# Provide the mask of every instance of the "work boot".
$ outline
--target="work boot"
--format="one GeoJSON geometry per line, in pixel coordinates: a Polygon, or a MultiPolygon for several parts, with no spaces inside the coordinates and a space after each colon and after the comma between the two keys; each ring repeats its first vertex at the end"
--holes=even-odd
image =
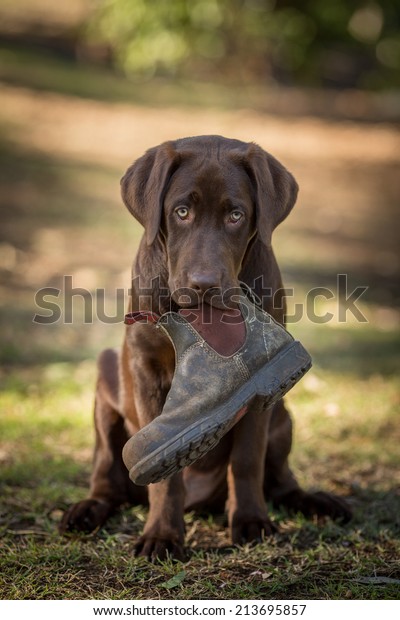
{"type": "Polygon", "coordinates": [[[226,312],[227,328],[225,321],[215,325],[215,320],[204,322],[198,320],[198,314],[190,309],[185,311],[186,317],[182,313],[168,312],[157,319],[150,313],[132,313],[126,317],[126,322],[131,323],[147,317],[163,332],[169,337],[175,349],[176,363],[174,377],[161,414],[129,439],[123,449],[122,456],[132,481],[141,486],[169,477],[195,461],[215,446],[220,440],[245,414],[251,401],[256,395],[264,397],[265,406],[269,407],[289,391],[311,366],[311,358],[303,346],[269,315],[242,295],[239,302],[240,322],[229,326],[230,314],[226,312]],[[210,340],[218,340],[219,333],[227,330],[237,336],[239,331],[243,334],[241,346],[233,352],[226,350],[222,353],[211,346],[210,340]],[[207,341],[198,331],[208,334],[207,341]]]}

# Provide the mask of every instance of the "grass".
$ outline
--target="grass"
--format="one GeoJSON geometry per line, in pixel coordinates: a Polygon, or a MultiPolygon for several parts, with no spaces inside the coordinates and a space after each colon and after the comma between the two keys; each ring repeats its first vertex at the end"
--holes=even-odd
{"type": "MultiPolygon", "coordinates": [[[[174,591],[174,598],[397,598],[398,583],[372,583],[376,576],[399,580],[400,498],[398,494],[398,441],[396,419],[398,386],[394,380],[371,379],[363,380],[322,372],[310,376],[292,397],[296,424],[296,439],[293,463],[303,485],[323,488],[349,496],[355,510],[355,519],[344,528],[331,523],[319,524],[277,513],[272,514],[280,526],[280,534],[253,549],[230,550],[224,523],[219,520],[204,520],[190,514],[187,519],[190,560],[184,567],[186,578],[174,591]],[[315,395],[315,385],[324,385],[315,395]]],[[[2,420],[1,424],[2,452],[0,536],[0,590],[2,598],[116,598],[154,599],[167,597],[161,585],[182,568],[169,562],[154,568],[133,558],[133,546],[145,520],[146,510],[140,507],[128,508],[114,518],[101,533],[87,540],[61,539],[57,533],[57,524],[66,505],[85,497],[90,470],[93,437],[90,411],[94,373],[93,365],[83,361],[80,365],[52,364],[42,376],[41,369],[33,368],[31,377],[9,377],[1,398],[2,420]]]]}
{"type": "Polygon", "coordinates": [[[134,545],[145,521],[147,509],[143,507],[127,507],[112,519],[102,531],[93,537],[62,539],[57,532],[57,524],[67,504],[85,497],[90,470],[93,439],[91,408],[95,368],[91,361],[77,363],[53,363],[21,372],[11,371],[2,381],[0,433],[2,440],[0,543],[0,590],[2,598],[19,599],[215,599],[398,599],[400,580],[399,552],[400,508],[398,459],[399,431],[396,423],[399,387],[397,378],[375,374],[365,378],[321,369],[318,365],[293,391],[289,398],[294,414],[296,432],[293,466],[305,486],[333,491],[348,497],[355,511],[354,521],[343,527],[329,521],[321,523],[275,511],[272,515],[280,530],[278,534],[255,547],[230,548],[224,517],[220,516],[201,518],[191,513],[186,518],[189,560],[184,564],[168,561],[153,565],[134,557],[134,545]],[[169,589],[165,584],[175,575],[184,571],[184,578],[169,589]]]}
{"type": "MultiPolygon", "coordinates": [[[[74,98],[83,87],[94,100],[99,81],[91,71],[79,73],[22,53],[7,61],[2,79],[29,88],[22,93],[11,91],[16,102],[23,102],[25,114],[14,114],[10,107],[0,112],[0,208],[1,212],[0,379],[0,599],[398,599],[400,583],[399,406],[399,343],[395,252],[399,231],[392,224],[397,204],[394,190],[399,175],[392,158],[361,153],[359,162],[310,152],[304,158],[283,139],[281,146],[304,189],[300,204],[274,238],[287,285],[295,288],[293,303],[303,299],[311,285],[335,287],[336,273],[348,273],[350,285],[367,284],[369,290],[359,304],[369,323],[337,322],[337,300],[318,301],[317,314],[333,310],[334,319],[326,324],[314,324],[305,317],[289,327],[312,353],[314,368],[287,397],[296,423],[292,467],[306,488],[320,488],[346,496],[354,508],[354,519],[343,527],[329,521],[307,521],[301,516],[271,511],[280,532],[256,547],[231,548],[223,515],[202,517],[186,514],[188,561],[184,564],[167,561],[153,565],[134,557],[134,545],[146,519],[147,508],[125,506],[98,534],[85,538],[61,538],[56,530],[64,508],[86,496],[90,473],[93,444],[92,406],[96,355],[104,346],[118,345],[123,335],[121,324],[84,323],[82,303],[77,299],[73,323],[33,324],[36,291],[43,286],[61,288],[59,302],[64,303],[63,276],[71,273],[75,287],[85,287],[95,296],[96,288],[103,287],[112,310],[114,289],[129,286],[130,266],[141,232],[120,205],[117,182],[129,160],[125,150],[118,161],[107,155],[123,147],[123,142],[98,143],[88,134],[85,156],[62,141],[89,109],[74,108],[74,98]],[[38,94],[39,89],[69,93],[62,102],[63,114],[54,121],[61,133],[50,133],[39,144],[31,132],[38,101],[51,118],[52,102],[38,94]],[[316,170],[325,183],[315,183],[316,170]]],[[[319,127],[296,125],[298,144],[318,139],[319,127]]],[[[146,113],[158,131],[165,131],[170,117],[149,107],[146,113]]],[[[264,120],[251,118],[248,138],[263,141],[264,120]]],[[[132,87],[113,75],[115,82],[103,91],[116,94],[132,87]]],[[[182,126],[196,125],[196,112],[180,110],[182,126]]],[[[111,107],[100,108],[111,124],[117,119],[111,107]]],[[[339,124],[332,129],[346,141],[348,128],[339,124]]],[[[132,108],[136,124],[140,121],[140,108],[132,108]]],[[[380,129],[372,128],[376,148],[380,129]]],[[[268,117],[264,122],[273,130],[274,122],[268,117]]],[[[50,129],[41,115],[42,130],[50,129]]]]}

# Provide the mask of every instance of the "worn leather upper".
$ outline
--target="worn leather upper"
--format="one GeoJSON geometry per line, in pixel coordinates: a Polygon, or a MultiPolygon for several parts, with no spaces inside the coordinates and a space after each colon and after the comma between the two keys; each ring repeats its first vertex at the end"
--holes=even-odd
{"type": "Polygon", "coordinates": [[[141,453],[149,453],[168,437],[173,436],[227,400],[241,385],[250,380],[253,374],[269,361],[284,346],[293,341],[292,336],[268,314],[256,306],[244,296],[240,298],[240,308],[245,321],[246,338],[242,347],[232,355],[228,357],[220,355],[205,341],[188,321],[178,313],[168,312],[159,319],[157,325],[172,341],[176,354],[176,367],[172,383],[162,412],[156,419],[134,436],[135,452],[135,460],[140,458],[141,453]]]}

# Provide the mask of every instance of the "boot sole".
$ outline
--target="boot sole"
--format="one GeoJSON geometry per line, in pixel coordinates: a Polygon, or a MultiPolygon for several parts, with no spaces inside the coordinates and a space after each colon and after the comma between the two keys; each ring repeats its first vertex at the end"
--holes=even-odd
{"type": "Polygon", "coordinates": [[[177,435],[144,458],[131,468],[129,474],[131,480],[138,485],[146,485],[150,483],[154,483],[171,476],[197,460],[217,445],[220,440],[245,414],[252,399],[257,395],[265,398],[265,406],[270,406],[283,397],[301,378],[310,368],[312,364],[311,358],[300,342],[294,341],[279,351],[272,360],[264,366],[252,377],[227,401],[213,410],[204,418],[187,427],[177,435]]]}

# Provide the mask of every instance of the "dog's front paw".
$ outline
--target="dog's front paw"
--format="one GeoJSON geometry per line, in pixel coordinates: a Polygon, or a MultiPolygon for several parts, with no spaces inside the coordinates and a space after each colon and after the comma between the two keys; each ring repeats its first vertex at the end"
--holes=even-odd
{"type": "Polygon", "coordinates": [[[178,538],[163,538],[160,536],[152,536],[143,534],[139,539],[135,547],[135,553],[137,556],[144,557],[153,563],[159,560],[163,560],[170,558],[183,562],[186,558],[183,541],[178,538]]]}
{"type": "Polygon", "coordinates": [[[112,506],[107,502],[102,502],[92,499],[87,499],[72,505],[64,514],[59,526],[59,530],[61,534],[70,534],[77,533],[88,534],[93,532],[103,525],[112,511],[112,506]]]}
{"type": "Polygon", "coordinates": [[[333,494],[324,492],[318,492],[308,493],[300,489],[297,489],[281,498],[279,504],[283,505],[291,512],[301,512],[307,517],[317,516],[320,517],[327,516],[335,520],[346,523],[352,519],[352,512],[346,500],[333,494]]]}
{"type": "Polygon", "coordinates": [[[262,542],[264,538],[277,532],[279,530],[272,521],[266,516],[241,516],[239,513],[233,516],[230,528],[232,543],[236,545],[241,545],[247,543],[252,543],[256,544],[262,542]]]}

